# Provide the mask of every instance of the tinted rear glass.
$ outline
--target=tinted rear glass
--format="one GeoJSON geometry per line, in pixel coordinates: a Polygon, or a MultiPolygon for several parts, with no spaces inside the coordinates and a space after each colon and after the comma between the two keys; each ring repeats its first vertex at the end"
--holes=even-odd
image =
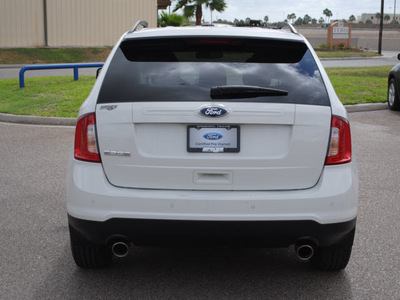
{"type": "Polygon", "coordinates": [[[239,99],[241,98],[224,99],[224,101],[238,101],[288,103],[322,105],[330,105],[327,93],[316,64],[306,45],[301,42],[269,40],[265,39],[199,38],[175,38],[173,39],[141,39],[124,41],[114,56],[108,69],[99,96],[98,103],[164,101],[211,101],[210,92],[211,87],[237,85],[254,86],[284,90],[288,92],[288,96],[274,96],[239,99]]]}

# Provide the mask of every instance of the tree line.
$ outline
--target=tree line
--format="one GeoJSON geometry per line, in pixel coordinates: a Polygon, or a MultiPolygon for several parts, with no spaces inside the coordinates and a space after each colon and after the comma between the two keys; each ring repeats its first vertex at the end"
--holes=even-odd
{"type": "MultiPolygon", "coordinates": [[[[194,17],[196,25],[201,25],[204,23],[203,16],[203,8],[205,7],[211,10],[211,16],[214,11],[222,13],[227,6],[225,0],[172,0],[172,2],[176,2],[173,8],[173,13],[162,12],[158,19],[158,26],[162,27],[169,26],[181,26],[185,24],[190,24],[189,20],[194,17]],[[180,15],[175,12],[181,9],[183,10],[183,15],[180,15]]],[[[318,20],[312,17],[307,14],[302,17],[297,17],[295,13],[288,14],[286,18],[283,22],[289,22],[295,25],[318,24],[329,24],[333,15],[332,11],[326,7],[322,13],[325,17],[325,18],[321,16],[318,20]]],[[[229,24],[239,26],[267,26],[270,18],[266,15],[263,20],[252,20],[251,18],[247,18],[244,20],[235,19],[233,22],[226,20],[219,19],[215,21],[211,20],[212,23],[218,23],[229,24]]],[[[348,20],[344,19],[341,21],[352,22],[356,21],[355,15],[351,15],[348,20]]],[[[384,21],[389,22],[390,16],[387,14],[383,16],[384,21]]],[[[377,19],[381,19],[381,14],[377,12],[375,16],[377,19]]],[[[365,23],[373,23],[369,18],[365,23]]],[[[278,24],[273,22],[272,26],[278,24]]],[[[399,24],[394,19],[393,21],[399,24]]],[[[363,23],[360,20],[359,23],[363,23]]]]}

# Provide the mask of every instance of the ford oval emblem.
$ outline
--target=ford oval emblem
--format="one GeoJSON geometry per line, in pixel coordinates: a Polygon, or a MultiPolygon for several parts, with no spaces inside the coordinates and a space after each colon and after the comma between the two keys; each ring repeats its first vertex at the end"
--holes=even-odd
{"type": "Polygon", "coordinates": [[[205,107],[200,110],[200,114],[207,117],[221,117],[228,114],[230,112],[226,109],[221,107],[215,106],[207,106],[209,107],[205,107]]]}
{"type": "Polygon", "coordinates": [[[207,133],[203,135],[204,138],[208,140],[218,140],[224,137],[223,136],[223,135],[219,133],[213,132],[209,132],[211,133],[207,133]]]}

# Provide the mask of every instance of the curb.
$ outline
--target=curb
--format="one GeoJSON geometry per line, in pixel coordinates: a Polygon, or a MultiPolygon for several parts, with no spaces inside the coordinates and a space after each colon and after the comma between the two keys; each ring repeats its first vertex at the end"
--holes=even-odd
{"type": "Polygon", "coordinates": [[[13,69],[17,68],[19,69],[25,66],[25,64],[0,64],[0,69],[13,69]]]}
{"type": "MultiPolygon", "coordinates": [[[[382,56],[370,56],[366,57],[356,56],[336,57],[320,57],[318,58],[322,61],[328,61],[333,60],[331,61],[338,60],[369,60],[389,58],[394,58],[398,57],[396,55],[393,57],[388,55],[382,54],[380,55],[382,56]]],[[[373,51],[371,52],[376,52],[374,51],[373,51]]]]}
{"type": "Polygon", "coordinates": [[[16,123],[23,124],[43,125],[62,126],[75,126],[77,120],[74,118],[47,117],[34,116],[20,115],[15,115],[0,113],[0,122],[16,123]]]}
{"type": "Polygon", "coordinates": [[[350,57],[352,56],[346,57],[319,57],[320,61],[330,61],[347,60],[357,60],[374,59],[391,58],[388,56],[384,56],[383,54],[383,56],[365,57],[350,57]]]}
{"type": "MultiPolygon", "coordinates": [[[[78,119],[74,118],[47,117],[34,116],[16,115],[8,114],[0,113],[0,122],[16,123],[21,124],[41,125],[60,126],[75,126],[78,119]]],[[[369,104],[364,104],[346,105],[345,107],[348,113],[361,112],[373,111],[384,110],[388,109],[387,103],[373,103],[369,104]]]]}
{"type": "Polygon", "coordinates": [[[376,111],[380,110],[384,110],[388,109],[388,105],[386,101],[385,103],[377,103],[359,104],[349,105],[345,105],[345,107],[348,113],[359,112],[376,111]]]}

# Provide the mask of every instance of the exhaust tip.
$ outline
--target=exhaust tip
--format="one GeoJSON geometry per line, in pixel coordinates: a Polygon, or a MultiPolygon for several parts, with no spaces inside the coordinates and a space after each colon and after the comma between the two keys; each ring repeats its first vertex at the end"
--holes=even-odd
{"type": "Polygon", "coordinates": [[[122,257],[120,258],[127,256],[127,255],[129,252],[129,246],[127,243],[123,242],[119,241],[121,242],[115,242],[112,246],[112,253],[117,257],[122,257]]]}
{"type": "Polygon", "coordinates": [[[296,251],[297,257],[301,260],[305,261],[311,259],[314,254],[314,249],[311,245],[307,244],[302,244],[296,247],[296,251]]]}

